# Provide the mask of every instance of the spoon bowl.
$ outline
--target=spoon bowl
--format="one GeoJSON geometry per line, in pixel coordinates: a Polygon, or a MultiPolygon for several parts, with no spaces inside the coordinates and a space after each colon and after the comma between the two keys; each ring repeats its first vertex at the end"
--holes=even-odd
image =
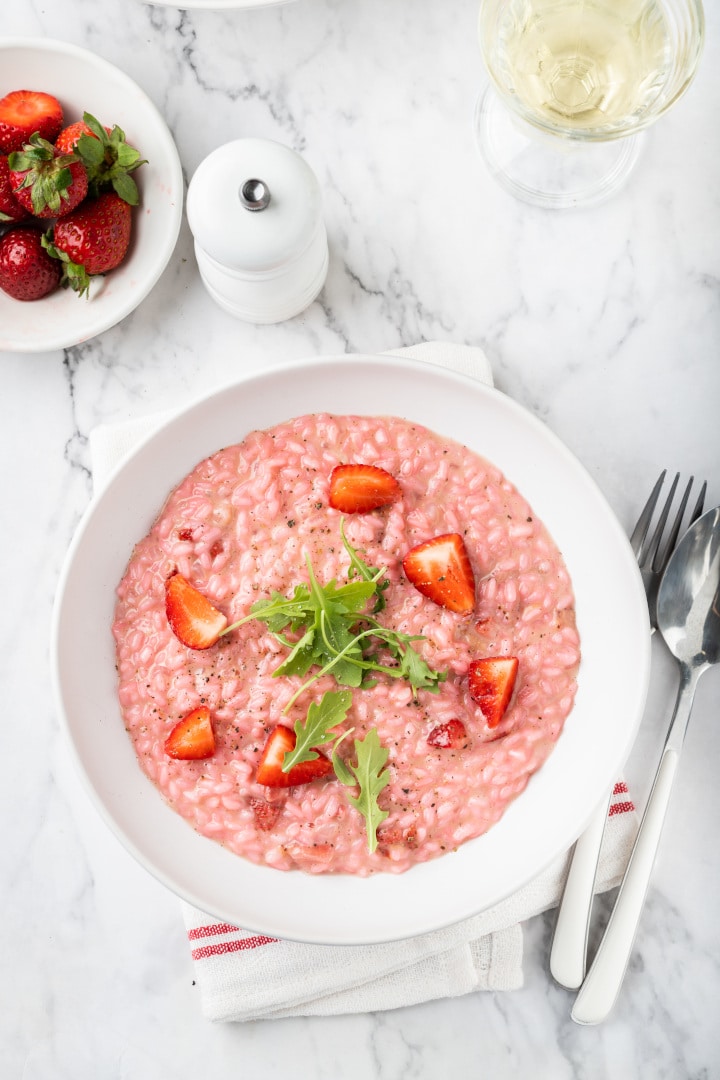
{"type": "Polygon", "coordinates": [[[680,668],[680,686],[669,730],[650,796],[614,908],[591,968],[579,992],[571,1016],[579,1024],[596,1024],[605,1019],[616,1001],[630,957],[660,840],[698,680],[701,674],[720,660],[720,506],[707,512],[691,525],[670,558],[658,592],[657,603],[657,626],[680,668]]]}
{"type": "Polygon", "coordinates": [[[680,663],[703,669],[720,661],[720,506],[706,513],[683,537],[669,562],[658,593],[657,609],[659,629],[670,650],[680,663]]]}

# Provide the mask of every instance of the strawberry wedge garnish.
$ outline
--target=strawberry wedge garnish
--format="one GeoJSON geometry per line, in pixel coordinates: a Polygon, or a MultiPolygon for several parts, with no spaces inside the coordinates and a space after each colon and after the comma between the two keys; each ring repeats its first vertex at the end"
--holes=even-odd
{"type": "Polygon", "coordinates": [[[290,787],[308,783],[316,779],[327,775],[333,771],[332,763],[318,751],[318,757],[312,760],[298,763],[287,772],[283,772],[282,767],[285,755],[295,749],[296,739],[295,732],[283,725],[278,725],[271,732],[263,750],[257,769],[257,782],[265,786],[272,787],[290,787]]]}
{"type": "Polygon", "coordinates": [[[205,706],[201,706],[190,713],[174,726],[165,742],[165,752],[172,758],[184,760],[194,760],[208,758],[215,752],[215,741],[209,709],[205,706]]]}
{"type": "Polygon", "coordinates": [[[466,727],[460,719],[452,719],[434,727],[427,736],[427,743],[435,748],[448,749],[459,749],[468,747],[468,739],[466,727]]]}
{"type": "Polygon", "coordinates": [[[466,613],[473,609],[475,601],[475,583],[472,569],[463,539],[458,533],[451,533],[437,536],[412,548],[403,558],[403,568],[406,576],[419,592],[441,606],[458,613],[466,613]]]}
{"type": "Polygon", "coordinates": [[[397,480],[385,470],[376,466],[358,463],[339,465],[333,469],[330,480],[329,503],[331,507],[344,513],[366,513],[394,502],[400,494],[400,486],[397,480]]]}
{"type": "Polygon", "coordinates": [[[497,727],[510,702],[518,670],[518,657],[489,657],[471,662],[468,671],[469,688],[471,696],[481,708],[486,724],[490,728],[497,727]]]}
{"type": "Polygon", "coordinates": [[[282,806],[278,804],[270,804],[264,798],[249,798],[249,804],[252,811],[255,826],[258,830],[266,832],[272,830],[278,819],[282,810],[282,806]]]}
{"type": "Polygon", "coordinates": [[[176,572],[167,579],[165,584],[166,604],[166,614],[173,633],[183,644],[192,649],[203,650],[213,646],[228,623],[227,618],[203,595],[180,574],[176,572]]]}

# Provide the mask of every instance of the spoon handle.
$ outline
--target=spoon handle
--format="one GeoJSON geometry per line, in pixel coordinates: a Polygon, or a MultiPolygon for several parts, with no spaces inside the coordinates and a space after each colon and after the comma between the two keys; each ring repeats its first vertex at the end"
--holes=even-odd
{"type": "Polygon", "coordinates": [[[575,844],[561,901],[559,907],[550,956],[550,971],[556,982],[567,989],[577,989],[585,978],[587,945],[594,890],[602,842],[608,815],[610,795],[595,812],[590,823],[575,844]]]}
{"type": "Polygon", "coordinates": [[[589,972],[577,996],[571,1015],[578,1024],[596,1024],[602,1022],[610,1012],[618,996],[630,957],[645,900],[677,769],[683,740],[690,714],[699,672],[683,667],[683,674],[670,729],[653,785],[617,899],[603,937],[589,972]]]}

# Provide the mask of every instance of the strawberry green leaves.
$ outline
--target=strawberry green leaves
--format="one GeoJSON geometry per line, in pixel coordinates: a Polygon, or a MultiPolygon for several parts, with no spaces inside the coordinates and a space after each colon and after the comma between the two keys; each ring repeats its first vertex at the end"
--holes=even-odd
{"type": "Polygon", "coordinates": [[[139,193],[135,182],[130,174],[143,164],[147,163],[141,156],[139,151],[125,141],[125,133],[117,124],[109,131],[93,116],[85,111],[83,119],[92,134],[82,134],[76,143],[76,153],[85,166],[87,171],[91,195],[96,195],[105,190],[112,189],[124,201],[133,207],[139,204],[139,193]]]}
{"type": "Polygon", "coordinates": [[[348,802],[365,817],[368,852],[373,853],[377,847],[377,828],[388,816],[388,812],[381,809],[377,798],[391,780],[386,767],[389,751],[381,745],[376,728],[371,728],[363,740],[354,739],[354,747],[357,761],[355,765],[345,761],[341,758],[336,748],[331,758],[337,778],[346,786],[358,785],[360,793],[356,796],[348,796],[348,802]]]}

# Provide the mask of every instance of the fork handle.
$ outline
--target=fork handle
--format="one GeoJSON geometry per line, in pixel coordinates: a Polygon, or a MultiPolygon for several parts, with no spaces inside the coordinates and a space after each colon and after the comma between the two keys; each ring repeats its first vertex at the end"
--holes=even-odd
{"type": "Polygon", "coordinates": [[[678,766],[683,737],[686,730],[697,681],[697,672],[691,673],[685,670],[670,730],[638,833],[614,908],[590,970],[577,996],[571,1015],[575,1022],[588,1025],[602,1022],[610,1012],[618,996],[631,954],[660,840],[678,766]]]}
{"type": "Polygon", "coordinates": [[[587,945],[594,890],[602,842],[608,815],[612,792],[594,814],[588,826],[578,839],[574,848],[562,897],[559,907],[550,956],[550,971],[556,982],[567,989],[577,989],[585,977],[587,945]]]}

